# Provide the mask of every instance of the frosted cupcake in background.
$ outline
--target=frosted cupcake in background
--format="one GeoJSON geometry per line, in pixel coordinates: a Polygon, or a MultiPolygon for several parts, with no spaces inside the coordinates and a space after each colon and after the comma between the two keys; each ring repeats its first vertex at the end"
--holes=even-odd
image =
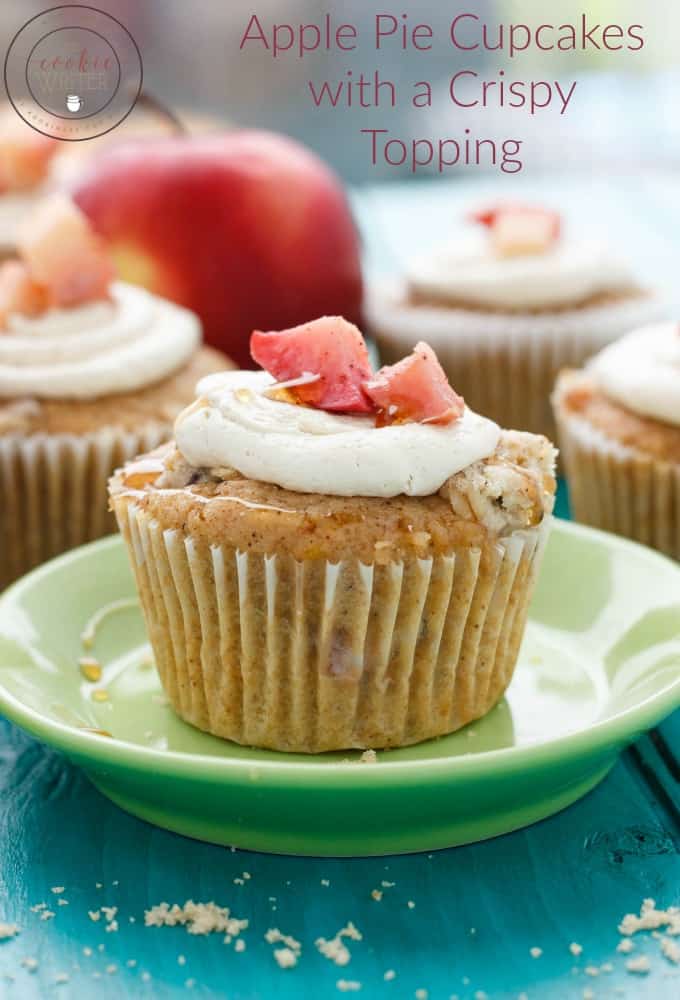
{"type": "Polygon", "coordinates": [[[410,356],[373,374],[361,332],[343,319],[328,317],[281,333],[253,333],[250,351],[266,371],[236,371],[210,376],[199,383],[197,400],[175,421],[176,442],[119,470],[110,483],[111,502],[128,548],[161,681],[174,710],[188,723],[238,743],[299,752],[402,746],[451,732],[488,712],[504,694],[514,670],[554,500],[554,449],[544,437],[500,429],[495,423],[470,411],[449,384],[431,348],[421,342],[410,356]]]}
{"type": "Polygon", "coordinates": [[[6,261],[0,269],[0,588],[50,556],[114,530],[114,522],[107,510],[106,480],[120,463],[170,437],[175,416],[192,399],[196,380],[229,364],[222,354],[201,346],[200,323],[192,313],[136,287],[115,281],[108,253],[82,213],[66,198],[57,194],[39,206],[26,221],[19,239],[19,259],[6,261]]]}
{"type": "Polygon", "coordinates": [[[632,538],[680,559],[680,324],[664,323],[636,330],[603,350],[582,371],[564,371],[558,381],[553,401],[574,516],[580,521],[632,538]]]}
{"type": "Polygon", "coordinates": [[[567,236],[559,214],[544,209],[509,203],[475,213],[471,218],[473,225],[455,240],[410,264],[405,275],[391,284],[370,289],[365,306],[366,319],[377,340],[383,361],[394,361],[423,337],[433,345],[449,378],[463,394],[469,405],[505,426],[513,426],[555,436],[549,398],[557,375],[561,368],[580,366],[589,356],[634,327],[658,319],[662,308],[659,297],[639,285],[630,270],[610,247],[599,243],[567,236]]]}

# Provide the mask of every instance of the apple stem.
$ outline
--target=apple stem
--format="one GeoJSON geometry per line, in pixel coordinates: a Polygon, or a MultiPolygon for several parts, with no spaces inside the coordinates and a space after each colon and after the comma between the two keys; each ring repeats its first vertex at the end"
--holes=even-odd
{"type": "Polygon", "coordinates": [[[142,108],[155,114],[166,121],[174,134],[183,135],[187,133],[186,127],[177,114],[155,96],[147,92],[143,92],[139,94],[136,104],[142,108]]]}

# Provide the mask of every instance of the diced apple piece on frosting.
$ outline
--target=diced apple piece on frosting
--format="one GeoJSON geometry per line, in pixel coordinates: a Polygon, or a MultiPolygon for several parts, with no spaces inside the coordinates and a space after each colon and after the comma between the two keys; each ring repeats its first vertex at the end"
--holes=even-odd
{"type": "Polygon", "coordinates": [[[46,305],[46,293],[44,288],[36,283],[31,277],[25,264],[19,261],[12,260],[4,263],[0,269],[0,327],[6,326],[8,317],[14,314],[20,314],[29,316],[38,314],[44,310],[46,305]]]}
{"type": "Polygon", "coordinates": [[[311,322],[280,332],[253,331],[249,345],[253,360],[280,382],[290,382],[308,375],[319,377],[305,384],[289,385],[288,390],[298,402],[332,412],[369,413],[372,408],[362,389],[362,383],[372,375],[370,361],[364,339],[358,328],[341,317],[323,317],[311,322]]]}
{"type": "Polygon", "coordinates": [[[471,219],[489,228],[493,249],[500,256],[513,256],[546,253],[559,238],[561,229],[561,218],[558,213],[538,207],[516,203],[499,203],[498,205],[473,213],[471,219]]]}
{"type": "Polygon", "coordinates": [[[108,297],[110,284],[114,277],[114,268],[103,239],[95,233],[86,217],[69,198],[62,195],[55,195],[44,201],[26,221],[18,242],[19,253],[34,280],[46,288],[49,306],[67,308],[108,297]]]}
{"type": "Polygon", "coordinates": [[[46,177],[50,161],[58,147],[57,141],[36,131],[25,124],[13,110],[9,110],[0,116],[0,193],[23,190],[29,190],[40,184],[46,177]]]}
{"type": "Polygon", "coordinates": [[[449,424],[461,417],[464,411],[464,400],[452,388],[432,348],[424,342],[419,342],[411,355],[391,366],[385,366],[364,383],[364,389],[378,410],[378,425],[408,422],[449,424]]]}

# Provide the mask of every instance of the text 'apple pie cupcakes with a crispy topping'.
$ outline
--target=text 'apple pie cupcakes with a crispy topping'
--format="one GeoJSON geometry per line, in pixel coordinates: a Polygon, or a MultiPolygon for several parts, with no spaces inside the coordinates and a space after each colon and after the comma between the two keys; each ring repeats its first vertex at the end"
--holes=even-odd
{"type": "Polygon", "coordinates": [[[192,398],[196,380],[229,364],[220,353],[201,347],[200,323],[194,315],[137,287],[113,281],[113,269],[103,244],[75,205],[59,195],[37,208],[26,223],[20,245],[20,260],[6,261],[0,269],[0,589],[37,564],[69,548],[111,532],[116,525],[107,508],[107,480],[120,463],[170,438],[174,419],[192,398]]]}
{"type": "Polygon", "coordinates": [[[266,370],[209,376],[198,385],[198,399],[175,422],[176,443],[125,467],[111,479],[110,497],[130,555],[162,684],[175,711],[190,724],[239,743],[287,751],[313,752],[356,747],[397,747],[448,733],[489,712],[511,680],[553,504],[554,449],[545,438],[506,430],[469,410],[451,388],[432,350],[422,342],[404,361],[373,374],[361,332],[341,318],[325,318],[285,332],[252,334],[251,354],[266,370]]]}
{"type": "Polygon", "coordinates": [[[615,250],[600,240],[570,235],[558,213],[529,205],[505,203],[472,214],[471,225],[450,242],[410,262],[403,277],[368,288],[364,315],[378,344],[382,360],[391,363],[424,338],[434,347],[447,375],[472,408],[505,426],[517,427],[554,437],[555,429],[549,399],[559,370],[578,366],[610,342],[635,327],[662,318],[663,302],[658,295],[640,285],[615,250]]]}

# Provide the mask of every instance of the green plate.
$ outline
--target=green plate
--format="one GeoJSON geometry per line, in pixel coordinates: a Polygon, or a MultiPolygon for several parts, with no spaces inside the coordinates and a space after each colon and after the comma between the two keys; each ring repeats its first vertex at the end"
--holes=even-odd
{"type": "Polygon", "coordinates": [[[71,552],[29,574],[0,597],[0,708],[9,718],[80,765],[103,793],[124,809],[152,823],[203,840],[269,852],[323,855],[374,855],[436,849],[495,836],[546,817],[578,799],[605,776],[622,748],[680,704],[680,567],[652,551],[607,534],[557,520],[551,536],[516,674],[506,698],[484,719],[451,736],[404,749],[378,753],[377,763],[361,763],[358,752],[311,757],[242,748],[200,732],[177,719],[165,702],[151,659],[123,545],[116,536],[71,552]],[[113,601],[90,650],[85,650],[80,636],[90,618],[113,601]],[[101,679],[93,683],[83,677],[77,661],[89,653],[104,667],[101,679]]]}

